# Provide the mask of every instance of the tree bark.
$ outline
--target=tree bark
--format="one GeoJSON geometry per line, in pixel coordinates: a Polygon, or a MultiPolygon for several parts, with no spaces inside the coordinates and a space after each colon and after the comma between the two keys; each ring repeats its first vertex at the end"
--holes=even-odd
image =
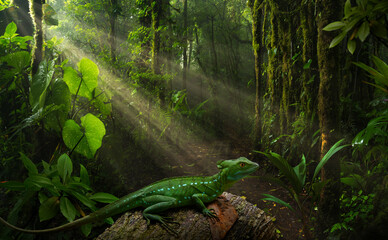
{"type": "Polygon", "coordinates": [[[43,59],[43,20],[42,22],[43,16],[43,12],[42,7],[45,2],[45,0],[33,0],[32,5],[34,19],[35,29],[34,41],[35,43],[33,58],[32,67],[32,74],[35,74],[37,71],[40,63],[43,59]]]}
{"type": "MultiPolygon", "coordinates": [[[[147,226],[146,221],[139,210],[134,210],[126,213],[122,216],[109,228],[96,239],[99,240],[149,239],[202,239],[220,239],[218,234],[212,231],[210,220],[197,211],[192,208],[181,208],[169,211],[166,215],[173,218],[173,220],[179,222],[179,226],[172,226],[179,236],[175,236],[165,230],[157,223],[152,223],[147,226]]],[[[265,212],[243,199],[235,195],[228,193],[223,193],[224,199],[220,198],[216,200],[216,204],[231,204],[237,211],[239,217],[234,223],[232,227],[225,234],[224,239],[247,239],[266,240],[277,239],[273,222],[271,217],[265,215],[265,212]]]]}
{"type": "Polygon", "coordinates": [[[184,24],[184,38],[183,42],[184,46],[183,51],[183,89],[185,89],[187,88],[186,84],[187,78],[187,45],[188,35],[187,30],[188,32],[187,26],[188,28],[187,19],[187,0],[184,0],[184,8],[183,12],[184,24]]]}
{"type": "MultiPolygon", "coordinates": [[[[318,29],[317,51],[318,57],[318,64],[320,76],[320,82],[318,96],[318,114],[321,133],[321,159],[326,154],[329,149],[337,140],[336,134],[338,123],[337,115],[339,115],[338,108],[338,83],[340,80],[339,69],[338,48],[329,49],[330,43],[337,33],[329,32],[321,30],[326,25],[339,19],[342,9],[341,2],[334,0],[317,0],[317,9],[319,9],[317,21],[318,29]]],[[[322,168],[321,175],[322,180],[330,179],[335,180],[328,183],[322,193],[319,211],[318,225],[317,226],[320,239],[327,239],[323,232],[337,222],[340,210],[338,201],[340,192],[339,184],[340,170],[340,163],[339,159],[332,159],[322,168]]]]}
{"type": "Polygon", "coordinates": [[[260,100],[261,96],[260,92],[262,79],[261,78],[261,64],[262,66],[261,52],[263,48],[262,37],[262,24],[263,26],[262,20],[263,16],[262,11],[262,0],[255,0],[253,1],[249,1],[249,5],[251,9],[253,22],[252,27],[252,36],[253,34],[252,42],[255,60],[255,111],[254,134],[254,145],[255,149],[261,149],[260,139],[262,134],[261,129],[261,106],[262,104],[260,100]]]}
{"type": "Polygon", "coordinates": [[[117,6],[117,0],[111,0],[110,4],[111,8],[110,16],[109,17],[110,23],[110,27],[109,40],[111,47],[111,57],[113,61],[116,61],[116,40],[115,36],[116,34],[115,27],[118,13],[117,6]]]}

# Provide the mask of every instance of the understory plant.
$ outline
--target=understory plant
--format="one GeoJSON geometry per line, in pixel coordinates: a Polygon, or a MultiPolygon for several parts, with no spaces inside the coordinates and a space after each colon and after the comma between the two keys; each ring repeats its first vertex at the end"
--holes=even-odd
{"type": "Polygon", "coordinates": [[[262,194],[267,198],[261,199],[264,200],[273,201],[287,207],[292,211],[297,212],[303,225],[303,231],[307,239],[312,239],[310,216],[313,209],[317,207],[316,203],[319,201],[320,194],[323,187],[332,179],[321,180],[319,176],[320,171],[322,168],[333,155],[348,145],[340,145],[345,140],[343,139],[335,143],[323,157],[316,167],[310,181],[306,181],[307,177],[307,167],[305,155],[302,155],[302,159],[298,165],[294,167],[291,166],[287,160],[277,153],[271,152],[268,153],[256,151],[266,156],[272,164],[278,168],[283,178],[265,177],[260,177],[261,179],[270,181],[279,185],[288,191],[289,196],[292,198],[298,209],[295,209],[288,203],[270,194],[262,194]]]}

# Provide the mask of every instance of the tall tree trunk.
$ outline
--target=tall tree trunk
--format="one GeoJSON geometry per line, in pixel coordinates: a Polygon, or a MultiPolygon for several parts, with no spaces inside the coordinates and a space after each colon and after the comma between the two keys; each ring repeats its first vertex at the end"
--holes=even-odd
{"type": "Polygon", "coordinates": [[[42,18],[43,20],[43,14],[42,7],[45,2],[45,0],[34,0],[30,3],[34,4],[32,6],[34,19],[35,29],[34,42],[35,42],[33,58],[32,69],[32,74],[34,74],[37,72],[39,64],[43,59],[43,23],[42,18]]]}
{"type": "MultiPolygon", "coordinates": [[[[334,0],[317,0],[316,4],[319,11],[317,15],[318,38],[317,43],[318,65],[319,66],[320,80],[318,98],[318,114],[321,133],[321,158],[326,154],[329,149],[336,141],[337,129],[338,123],[337,119],[338,113],[338,90],[339,73],[338,48],[329,49],[329,45],[336,33],[321,30],[326,25],[339,19],[342,11],[341,2],[334,0]]],[[[321,171],[322,180],[331,179],[335,180],[328,183],[322,193],[319,211],[318,230],[320,239],[326,239],[326,236],[323,236],[323,232],[337,222],[339,215],[339,202],[338,202],[340,191],[339,176],[340,178],[340,163],[339,159],[330,159],[321,171]]]]}
{"type": "Polygon", "coordinates": [[[184,46],[183,51],[183,89],[185,89],[187,88],[186,84],[187,78],[187,49],[188,31],[187,26],[188,28],[187,19],[188,15],[187,10],[187,0],[184,0],[183,21],[184,19],[184,37],[183,42],[184,46]]]}
{"type": "Polygon", "coordinates": [[[263,12],[261,7],[263,0],[252,0],[248,2],[251,9],[253,22],[252,27],[252,36],[253,34],[252,42],[255,60],[255,104],[255,113],[254,132],[254,136],[253,140],[255,149],[261,149],[260,139],[262,134],[261,129],[261,106],[262,104],[260,100],[261,96],[260,92],[261,86],[261,64],[262,66],[261,52],[263,48],[262,37],[262,28],[263,24],[262,20],[263,16],[263,12]]]}
{"type": "Polygon", "coordinates": [[[116,40],[115,36],[116,34],[115,27],[118,13],[117,4],[117,0],[111,0],[110,4],[111,8],[110,16],[110,27],[109,40],[111,47],[111,57],[114,62],[116,59],[116,40]]]}

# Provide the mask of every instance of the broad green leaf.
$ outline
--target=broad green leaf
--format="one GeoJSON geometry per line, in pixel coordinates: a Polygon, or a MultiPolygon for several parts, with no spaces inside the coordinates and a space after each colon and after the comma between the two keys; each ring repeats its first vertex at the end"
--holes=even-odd
{"type": "Polygon", "coordinates": [[[92,224],[90,223],[88,224],[86,224],[81,226],[81,230],[84,235],[85,236],[87,237],[91,232],[92,228],[92,224]]]}
{"type": "Polygon", "coordinates": [[[32,175],[27,178],[24,183],[28,185],[31,184],[36,186],[40,188],[43,187],[47,188],[48,187],[52,187],[54,186],[50,179],[44,176],[40,175],[32,175]]]}
{"type": "Polygon", "coordinates": [[[345,23],[340,21],[335,21],[337,22],[333,22],[329,24],[322,29],[325,31],[332,31],[340,29],[346,25],[345,23]]]}
{"type": "Polygon", "coordinates": [[[83,204],[89,208],[94,211],[94,210],[98,209],[95,206],[95,202],[92,200],[91,200],[86,196],[78,192],[74,191],[68,191],[68,193],[76,198],[83,204]]]}
{"type": "Polygon", "coordinates": [[[331,41],[329,48],[332,48],[339,44],[344,38],[345,37],[347,32],[344,31],[342,32],[331,41]]]}
{"type": "Polygon", "coordinates": [[[302,158],[301,163],[294,167],[294,170],[302,186],[304,186],[306,177],[306,160],[304,155],[302,155],[302,158]]]}
{"type": "Polygon", "coordinates": [[[345,18],[348,17],[351,12],[351,4],[350,0],[347,0],[345,3],[344,10],[344,14],[345,18]]]}
{"type": "Polygon", "coordinates": [[[82,189],[88,191],[92,191],[92,188],[89,186],[83,183],[77,182],[72,182],[67,185],[67,186],[69,189],[80,190],[82,189]]]}
{"type": "Polygon", "coordinates": [[[81,87],[80,87],[81,79],[77,71],[75,70],[71,67],[63,67],[64,72],[63,79],[66,83],[68,86],[71,93],[72,94],[76,95],[76,94],[80,95],[80,93],[79,93],[81,90],[82,84],[81,87]]]}
{"type": "Polygon", "coordinates": [[[46,90],[48,87],[51,81],[52,77],[54,73],[54,68],[55,62],[56,61],[52,60],[48,62],[45,60],[39,64],[38,71],[32,78],[30,94],[30,103],[32,107],[34,113],[44,106],[45,101],[46,97],[46,90]]]}
{"type": "Polygon", "coordinates": [[[31,60],[31,56],[29,52],[25,51],[17,51],[19,52],[14,52],[9,54],[2,58],[1,59],[2,61],[7,62],[8,65],[12,67],[13,67],[12,72],[14,74],[23,73],[25,69],[26,68],[30,66],[31,60]]]}
{"type": "Polygon", "coordinates": [[[90,113],[81,118],[81,124],[84,129],[84,134],[82,133],[81,128],[74,120],[69,120],[65,122],[64,128],[62,132],[63,139],[67,147],[73,149],[76,145],[75,151],[85,156],[90,159],[94,156],[97,149],[101,147],[102,139],[105,134],[105,127],[101,120],[90,113]]]}
{"type": "Polygon", "coordinates": [[[120,198],[118,198],[111,194],[107,193],[100,192],[95,194],[91,196],[90,195],[90,199],[94,200],[98,202],[107,203],[111,203],[116,201],[120,198]]]}
{"type": "Polygon", "coordinates": [[[88,88],[91,93],[98,85],[98,80],[99,70],[97,66],[94,62],[89,59],[85,58],[84,58],[78,63],[79,69],[80,73],[81,72],[84,82],[88,88]]]}
{"type": "Polygon", "coordinates": [[[93,90],[98,86],[98,77],[99,71],[97,65],[89,59],[84,58],[78,63],[78,67],[82,77],[79,76],[78,72],[71,67],[64,67],[64,81],[68,84],[71,94],[82,96],[87,98],[91,101],[93,90]]]}
{"type": "Polygon", "coordinates": [[[350,53],[353,54],[356,48],[356,41],[354,40],[350,40],[349,38],[347,45],[347,47],[350,53]]]}
{"type": "Polygon", "coordinates": [[[24,183],[15,181],[2,181],[4,182],[0,182],[0,187],[2,187],[6,188],[10,190],[17,191],[21,191],[25,190],[25,186],[24,183]]]}
{"type": "Polygon", "coordinates": [[[373,62],[374,62],[376,66],[378,71],[380,72],[382,76],[382,77],[386,80],[382,82],[386,83],[384,84],[388,86],[388,66],[384,61],[379,58],[375,56],[372,56],[373,62]]]}
{"type": "Polygon", "coordinates": [[[44,122],[45,120],[45,125],[46,129],[52,129],[59,132],[63,129],[64,124],[67,119],[68,113],[70,111],[71,103],[71,95],[68,86],[63,80],[57,79],[53,81],[50,94],[47,95],[46,98],[45,106],[49,106],[52,104],[59,107],[59,109],[51,111],[45,115],[44,122]]]}
{"type": "Polygon", "coordinates": [[[81,128],[75,121],[70,119],[66,121],[62,132],[62,137],[65,144],[68,148],[77,152],[85,156],[90,159],[93,158],[93,154],[91,152],[85,137],[81,130],[81,128]]]}
{"type": "Polygon", "coordinates": [[[105,131],[105,127],[101,120],[96,117],[92,114],[89,113],[80,119],[83,127],[85,128],[85,134],[87,141],[88,145],[93,156],[97,150],[97,149],[101,147],[102,143],[102,139],[104,136],[106,132],[105,131]]]}
{"type": "Polygon", "coordinates": [[[11,37],[16,33],[17,29],[17,27],[15,23],[13,22],[12,22],[8,24],[5,31],[4,35],[7,37],[11,37]]]}
{"type": "Polygon", "coordinates": [[[33,162],[25,155],[21,152],[20,153],[20,157],[23,163],[23,164],[28,171],[30,176],[33,174],[37,174],[38,172],[37,168],[33,162]]]}
{"type": "Polygon", "coordinates": [[[364,21],[360,27],[357,33],[357,35],[362,42],[364,42],[364,41],[368,36],[370,32],[369,23],[368,21],[364,21]]]}
{"type": "Polygon", "coordinates": [[[70,158],[67,154],[63,154],[58,158],[57,168],[59,176],[62,178],[62,182],[65,183],[67,178],[70,177],[73,170],[73,167],[72,162],[70,158]]]}
{"type": "Polygon", "coordinates": [[[77,210],[76,209],[69,199],[66,197],[61,197],[60,202],[60,209],[63,216],[70,222],[72,222],[75,218],[77,210]]]}
{"type": "Polygon", "coordinates": [[[267,197],[267,198],[260,199],[263,200],[272,201],[280,204],[288,208],[293,211],[295,211],[291,206],[291,205],[284,201],[272,195],[268,194],[261,194],[263,195],[267,197]]]}
{"type": "Polygon", "coordinates": [[[39,214],[40,220],[41,222],[52,218],[57,215],[59,209],[58,206],[58,197],[51,197],[41,204],[39,208],[39,214]]]}
{"type": "Polygon", "coordinates": [[[340,179],[341,183],[345,184],[354,188],[359,189],[363,187],[365,183],[365,181],[360,175],[356,174],[352,174],[351,176],[347,177],[343,177],[340,179]]]}
{"type": "Polygon", "coordinates": [[[81,164],[80,165],[80,176],[81,182],[89,186],[90,184],[89,176],[87,171],[85,167],[81,164]]]}
{"type": "Polygon", "coordinates": [[[271,163],[277,167],[280,171],[287,179],[291,184],[295,192],[299,193],[303,190],[303,186],[300,181],[294,170],[286,160],[278,154],[276,153],[271,152],[268,154],[269,153],[259,152],[258,150],[258,152],[267,156],[271,163]]]}
{"type": "Polygon", "coordinates": [[[339,151],[345,147],[349,146],[348,145],[338,146],[345,140],[343,139],[340,140],[334,144],[322,158],[318,165],[317,166],[314,172],[313,178],[312,179],[314,180],[316,176],[317,176],[321,169],[334,154],[339,151]]]}

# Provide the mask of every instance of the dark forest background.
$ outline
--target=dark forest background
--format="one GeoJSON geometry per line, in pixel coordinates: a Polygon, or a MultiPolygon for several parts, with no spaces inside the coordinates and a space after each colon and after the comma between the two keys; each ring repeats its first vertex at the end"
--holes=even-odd
{"type": "MultiPolygon", "coordinates": [[[[388,2],[379,0],[247,0],[0,0],[0,198],[0,215],[12,223],[25,228],[44,228],[59,225],[95,210],[119,197],[165,177],[188,175],[208,175],[216,173],[215,160],[247,157],[261,164],[260,176],[250,180],[248,188],[236,191],[277,219],[279,237],[286,239],[380,239],[387,235],[388,209],[388,65],[388,2]],[[298,224],[284,228],[281,220],[287,222],[290,213],[298,224]],[[285,207],[275,212],[269,203],[285,207]]],[[[0,239],[41,239],[37,236],[18,234],[1,226],[0,239]]],[[[56,239],[86,239],[78,230],[51,236],[56,239]]],[[[92,229],[87,225],[81,231],[91,239],[103,231],[104,226],[92,229]]]]}

